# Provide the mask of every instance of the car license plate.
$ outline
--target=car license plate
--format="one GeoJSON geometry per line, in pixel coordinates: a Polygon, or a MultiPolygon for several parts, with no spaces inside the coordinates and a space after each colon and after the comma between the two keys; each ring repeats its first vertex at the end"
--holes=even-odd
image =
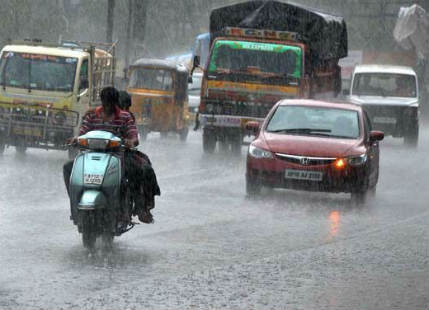
{"type": "Polygon", "coordinates": [[[84,184],[88,184],[101,185],[103,181],[104,175],[100,174],[84,174],[84,184]]]}
{"type": "Polygon", "coordinates": [[[40,128],[19,127],[14,127],[13,129],[13,133],[17,135],[32,136],[40,137],[42,136],[42,132],[40,128]]]}
{"type": "Polygon", "coordinates": [[[387,124],[396,124],[397,121],[396,118],[390,117],[382,117],[378,116],[380,117],[374,117],[374,123],[387,124]]]}
{"type": "Polygon", "coordinates": [[[285,174],[285,178],[288,179],[304,180],[317,181],[321,181],[323,177],[323,173],[318,171],[299,170],[291,169],[286,169],[285,174]]]}

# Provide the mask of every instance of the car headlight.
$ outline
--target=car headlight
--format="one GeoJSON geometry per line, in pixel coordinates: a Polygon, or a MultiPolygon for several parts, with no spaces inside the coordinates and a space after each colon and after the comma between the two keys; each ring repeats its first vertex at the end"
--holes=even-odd
{"type": "Polygon", "coordinates": [[[366,153],[358,156],[349,156],[347,159],[348,164],[352,165],[353,166],[357,166],[365,164],[367,160],[367,155],[366,153]]]}
{"type": "Polygon", "coordinates": [[[273,158],[273,154],[270,152],[254,146],[255,145],[250,145],[249,148],[249,152],[248,150],[249,155],[255,158],[264,158],[268,159],[273,158]]]}

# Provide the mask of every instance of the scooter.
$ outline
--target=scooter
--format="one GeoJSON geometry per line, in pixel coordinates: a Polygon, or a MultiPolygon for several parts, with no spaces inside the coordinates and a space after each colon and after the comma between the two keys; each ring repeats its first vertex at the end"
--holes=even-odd
{"type": "Polygon", "coordinates": [[[97,238],[101,237],[104,245],[111,246],[115,236],[119,236],[133,228],[136,223],[132,222],[132,215],[135,207],[125,174],[124,163],[124,153],[125,149],[120,138],[107,131],[91,131],[78,137],[77,144],[80,150],[74,161],[69,187],[71,210],[71,218],[81,234],[84,247],[93,250],[97,238]]]}

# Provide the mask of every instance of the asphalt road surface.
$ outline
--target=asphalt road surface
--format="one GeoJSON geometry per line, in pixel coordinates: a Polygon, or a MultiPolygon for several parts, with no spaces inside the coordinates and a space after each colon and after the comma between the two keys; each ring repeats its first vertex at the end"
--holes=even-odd
{"type": "Polygon", "coordinates": [[[429,127],[424,125],[417,150],[404,149],[401,140],[388,138],[381,144],[381,172],[376,199],[363,207],[351,206],[347,194],[328,194],[281,190],[265,191],[259,199],[246,199],[244,184],[246,147],[242,148],[242,157],[219,155],[203,156],[201,144],[201,132],[191,132],[185,144],[173,135],[163,139],[156,133],[151,134],[141,148],[152,158],[163,195],[156,200],[155,225],[141,225],[115,240],[113,250],[105,252],[99,247],[92,256],[82,246],[81,237],[69,219],[69,205],[62,179],[62,165],[68,157],[64,152],[29,149],[24,157],[16,156],[15,149],[9,148],[0,159],[0,309],[384,309],[429,309],[428,229],[429,221],[429,127]]]}

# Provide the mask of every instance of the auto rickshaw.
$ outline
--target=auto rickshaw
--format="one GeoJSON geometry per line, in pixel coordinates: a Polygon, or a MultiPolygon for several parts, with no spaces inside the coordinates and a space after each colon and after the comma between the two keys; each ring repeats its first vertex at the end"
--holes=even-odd
{"type": "Polygon", "coordinates": [[[150,131],[160,132],[161,137],[165,137],[169,132],[175,132],[179,134],[181,140],[185,141],[188,134],[190,117],[188,110],[188,71],[184,65],[177,65],[167,60],[153,59],[139,59],[133,65],[129,67],[129,79],[127,91],[131,96],[132,100],[132,104],[130,110],[134,114],[141,139],[144,140],[150,131]]]}

